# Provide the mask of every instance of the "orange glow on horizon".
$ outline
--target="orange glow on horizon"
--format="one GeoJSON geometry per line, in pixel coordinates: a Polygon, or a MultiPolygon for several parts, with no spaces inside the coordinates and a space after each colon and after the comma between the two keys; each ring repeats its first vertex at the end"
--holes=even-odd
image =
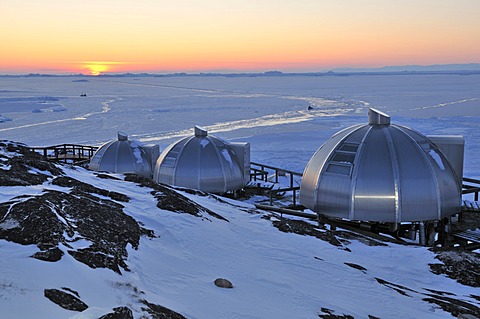
{"type": "Polygon", "coordinates": [[[212,0],[201,2],[194,0],[179,0],[173,3],[160,1],[140,0],[133,2],[125,0],[85,0],[81,2],[45,0],[40,2],[19,0],[0,7],[0,29],[9,31],[0,33],[0,73],[81,73],[96,76],[107,73],[240,72],[259,72],[273,70],[289,72],[315,72],[344,67],[380,67],[390,65],[468,63],[479,63],[480,51],[478,16],[480,1],[471,0],[441,1],[432,6],[433,0],[354,0],[332,1],[300,0],[296,2],[289,0],[238,1],[212,0]],[[105,15],[113,9],[115,14],[105,15]]]}
{"type": "Polygon", "coordinates": [[[102,62],[86,62],[85,66],[84,68],[88,69],[90,74],[90,75],[97,76],[106,72],[107,70],[108,72],[108,68],[105,63],[104,65],[102,62]]]}

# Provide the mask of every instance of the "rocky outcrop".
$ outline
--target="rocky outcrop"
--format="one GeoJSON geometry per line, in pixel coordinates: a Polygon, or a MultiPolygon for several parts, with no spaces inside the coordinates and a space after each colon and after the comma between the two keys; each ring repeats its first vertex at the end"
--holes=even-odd
{"type": "Polygon", "coordinates": [[[223,278],[216,278],[214,282],[215,286],[219,287],[220,288],[233,288],[233,284],[227,279],[223,278]]]}
{"type": "Polygon", "coordinates": [[[124,207],[121,203],[127,203],[130,199],[126,195],[99,188],[65,175],[61,167],[45,160],[38,154],[30,151],[25,145],[9,142],[0,142],[0,186],[28,186],[42,184],[56,186],[56,190],[46,189],[38,195],[21,195],[13,197],[7,202],[0,203],[0,238],[23,245],[35,245],[41,250],[31,256],[36,259],[52,262],[60,260],[67,253],[79,261],[93,268],[108,268],[120,274],[122,270],[129,270],[126,264],[127,252],[126,248],[129,243],[134,249],[138,248],[140,236],[154,236],[153,232],[144,228],[134,219],[123,211],[124,207]],[[88,247],[75,248],[75,241],[85,240],[91,243],[88,247]],[[65,251],[59,248],[59,244],[71,249],[65,251]]]}
{"type": "Polygon", "coordinates": [[[160,184],[158,184],[147,178],[133,174],[127,174],[125,180],[139,184],[139,186],[152,188],[154,190],[150,193],[158,200],[157,206],[158,208],[178,213],[184,213],[205,219],[207,219],[206,214],[212,217],[229,222],[228,220],[220,215],[208,209],[197,204],[178,192],[170,188],[160,184]]]}
{"type": "MultiPolygon", "coordinates": [[[[127,246],[138,249],[141,236],[154,237],[154,232],[146,228],[125,212],[125,204],[130,202],[130,198],[124,194],[106,189],[75,179],[65,173],[74,168],[48,162],[40,155],[31,151],[25,145],[4,141],[0,141],[0,187],[25,186],[25,192],[19,191],[8,200],[0,203],[0,238],[21,245],[35,245],[40,249],[30,257],[47,262],[57,262],[67,254],[76,260],[92,268],[107,268],[119,274],[130,269],[126,262],[128,255],[127,246]]],[[[156,184],[145,178],[134,175],[128,175],[124,183],[131,183],[132,187],[150,187],[151,195],[158,200],[157,208],[178,213],[187,213],[207,220],[211,217],[227,220],[221,216],[197,204],[178,192],[165,186],[156,184]]],[[[44,296],[64,309],[81,312],[87,309],[88,305],[82,301],[77,291],[63,287],[60,289],[44,288],[44,296]]],[[[185,319],[181,314],[160,305],[155,304],[137,296],[133,302],[141,305],[142,318],[185,319]]],[[[133,312],[128,306],[112,308],[113,312],[102,315],[101,319],[134,319],[133,312]]],[[[96,172],[98,179],[110,179],[119,181],[119,178],[96,172]]]]}
{"type": "Polygon", "coordinates": [[[113,309],[114,312],[102,316],[98,319],[134,319],[134,317],[132,311],[127,307],[117,307],[113,309]]]}
{"type": "MultiPolygon", "coordinates": [[[[130,243],[133,248],[138,248],[141,235],[153,236],[153,232],[143,228],[131,217],[123,213],[123,206],[113,201],[102,199],[90,193],[77,191],[73,188],[73,194],[50,190],[39,196],[25,197],[18,197],[9,202],[0,204],[0,221],[8,221],[9,227],[0,228],[0,238],[24,245],[35,244],[43,251],[32,256],[36,259],[53,261],[57,260],[64,254],[52,249],[60,243],[72,248],[68,253],[81,262],[93,268],[108,268],[120,273],[120,269],[129,270],[124,261],[127,256],[126,246],[130,243]],[[73,249],[73,242],[84,239],[92,243],[89,247],[81,249],[73,249]]],[[[75,181],[70,179],[69,184],[74,185],[75,181]]],[[[79,187],[82,187],[82,183],[78,183],[79,187]]]]}
{"type": "Polygon", "coordinates": [[[0,154],[0,185],[5,186],[19,186],[36,185],[41,184],[46,181],[50,176],[62,174],[62,170],[52,163],[45,161],[41,156],[41,155],[31,151],[25,145],[6,141],[0,141],[0,150],[4,150],[0,154]]]}
{"type": "Polygon", "coordinates": [[[142,300],[142,303],[147,307],[142,307],[142,310],[145,311],[150,314],[152,319],[186,319],[185,317],[178,313],[162,306],[151,303],[145,300],[142,300]]]}
{"type": "Polygon", "coordinates": [[[429,264],[431,271],[436,274],[444,274],[462,284],[474,287],[480,287],[480,277],[478,271],[480,263],[480,257],[477,253],[468,251],[455,250],[453,251],[438,251],[435,258],[441,261],[442,263],[429,264]]]}
{"type": "Polygon", "coordinates": [[[44,296],[56,304],[63,308],[68,310],[82,312],[88,308],[87,304],[80,300],[78,293],[72,290],[68,289],[68,291],[56,289],[44,289],[44,296]]]}

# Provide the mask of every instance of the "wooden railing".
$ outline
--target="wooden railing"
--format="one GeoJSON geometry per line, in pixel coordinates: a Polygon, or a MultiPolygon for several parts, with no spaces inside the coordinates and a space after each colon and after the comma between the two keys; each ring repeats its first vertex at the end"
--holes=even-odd
{"type": "Polygon", "coordinates": [[[480,180],[469,178],[463,177],[462,192],[462,194],[469,194],[473,193],[474,195],[474,200],[477,201],[479,200],[480,184],[480,180]],[[470,184],[465,184],[465,183],[469,183],[470,184]]]}
{"type": "Polygon", "coordinates": [[[293,207],[297,207],[297,191],[299,191],[300,187],[294,185],[294,176],[302,177],[303,173],[296,172],[273,166],[254,162],[251,162],[250,175],[250,181],[256,181],[271,182],[277,184],[279,183],[279,176],[289,176],[289,187],[282,187],[282,186],[274,188],[268,190],[270,205],[273,205],[273,199],[280,193],[292,192],[292,201],[293,207]],[[273,180],[269,180],[269,176],[273,176],[273,180]]]}
{"type": "Polygon", "coordinates": [[[93,146],[80,145],[74,144],[62,144],[58,145],[44,147],[31,147],[30,150],[34,151],[43,155],[46,159],[64,163],[68,163],[79,164],[80,162],[89,161],[93,156],[93,155],[98,148],[93,146]]]}

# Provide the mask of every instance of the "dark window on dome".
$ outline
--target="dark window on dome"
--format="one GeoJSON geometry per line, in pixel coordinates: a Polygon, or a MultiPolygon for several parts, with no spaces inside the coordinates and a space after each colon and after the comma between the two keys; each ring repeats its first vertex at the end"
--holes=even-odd
{"type": "Polygon", "coordinates": [[[332,160],[332,162],[349,163],[353,163],[356,154],[340,152],[338,150],[333,157],[332,160]]]}
{"type": "Polygon", "coordinates": [[[344,143],[339,147],[339,150],[343,151],[352,152],[356,153],[356,152],[358,148],[359,144],[353,143],[346,143],[348,142],[344,143]]]}
{"type": "Polygon", "coordinates": [[[163,162],[162,165],[168,167],[175,167],[175,165],[176,159],[172,157],[166,157],[163,162]]]}
{"type": "Polygon", "coordinates": [[[326,172],[327,172],[344,175],[350,175],[351,171],[352,165],[348,164],[336,163],[329,163],[327,167],[326,172]]]}
{"type": "Polygon", "coordinates": [[[350,175],[351,173],[356,154],[360,143],[343,142],[334,153],[330,160],[330,162],[326,168],[326,172],[337,174],[346,175],[350,175]]]}

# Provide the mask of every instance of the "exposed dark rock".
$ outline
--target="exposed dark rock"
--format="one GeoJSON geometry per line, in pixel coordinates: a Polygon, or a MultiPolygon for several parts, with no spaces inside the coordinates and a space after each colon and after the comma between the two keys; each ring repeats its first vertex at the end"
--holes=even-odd
{"type": "Polygon", "coordinates": [[[144,235],[153,236],[153,232],[142,228],[134,219],[123,212],[122,206],[112,201],[99,199],[92,195],[76,196],[56,191],[47,191],[43,195],[6,203],[0,204],[0,222],[7,218],[12,226],[6,228],[0,228],[0,237],[23,245],[34,244],[43,250],[56,246],[61,242],[68,247],[69,243],[83,238],[93,242],[90,247],[77,251],[68,251],[72,256],[93,268],[102,267],[111,269],[119,273],[119,266],[126,270],[128,266],[123,261],[127,256],[126,245],[131,244],[134,249],[138,248],[140,236],[144,235]]]}
{"type": "Polygon", "coordinates": [[[446,295],[455,296],[455,294],[449,292],[441,291],[430,289],[425,288],[425,290],[437,295],[442,295],[440,296],[446,295]]]}
{"type": "Polygon", "coordinates": [[[402,295],[409,297],[411,297],[414,295],[427,296],[422,298],[422,300],[431,303],[436,304],[444,310],[450,313],[457,318],[460,314],[472,315],[480,317],[480,308],[475,305],[462,300],[457,298],[455,298],[455,294],[451,293],[426,289],[425,290],[431,293],[418,292],[407,287],[389,282],[385,280],[379,278],[375,278],[379,283],[383,285],[396,291],[402,295]]]}
{"type": "Polygon", "coordinates": [[[30,151],[30,149],[24,145],[5,141],[0,141],[0,149],[3,149],[7,153],[12,153],[12,156],[7,156],[0,154],[0,162],[4,167],[8,167],[10,169],[0,169],[0,185],[5,186],[18,186],[37,185],[46,182],[51,175],[60,175],[62,172],[55,164],[45,161],[40,154],[30,151]]]}
{"type": "Polygon", "coordinates": [[[158,200],[157,206],[158,208],[178,213],[186,213],[197,217],[206,218],[203,214],[207,214],[218,219],[223,220],[228,222],[228,220],[220,215],[206,208],[199,205],[173,189],[163,185],[158,184],[147,178],[133,174],[126,174],[125,180],[139,184],[139,186],[152,188],[154,190],[150,193],[158,200]]]}
{"type": "Polygon", "coordinates": [[[214,282],[215,286],[222,288],[233,288],[233,284],[227,279],[221,278],[216,278],[214,282]]]}
{"type": "Polygon", "coordinates": [[[89,307],[85,303],[75,296],[69,293],[56,289],[44,289],[44,296],[56,304],[63,308],[68,310],[81,312],[87,309],[89,307]]]}
{"type": "MultiPolygon", "coordinates": [[[[275,216],[276,218],[271,223],[282,232],[299,234],[304,235],[312,236],[327,242],[335,246],[342,247],[342,244],[337,238],[332,231],[327,230],[321,231],[316,227],[310,223],[302,220],[294,220],[281,217],[275,216]]],[[[269,219],[273,216],[268,215],[263,218],[269,219]]]]}
{"type": "MultiPolygon", "coordinates": [[[[324,313],[317,315],[321,318],[326,319],[354,319],[354,317],[350,315],[344,314],[340,315],[336,315],[334,310],[333,310],[326,308],[321,308],[321,311],[324,313]]],[[[368,315],[368,319],[379,319],[381,318],[372,315],[368,315]]]]}
{"type": "Polygon", "coordinates": [[[88,194],[96,194],[111,198],[111,199],[122,202],[129,202],[129,197],[123,194],[102,189],[96,187],[82,182],[67,176],[56,177],[51,183],[58,186],[72,188],[71,194],[83,195],[88,194]]]}
{"type": "Polygon", "coordinates": [[[68,253],[77,260],[85,264],[94,269],[97,268],[107,268],[121,274],[120,267],[127,271],[129,270],[128,267],[121,257],[122,256],[116,256],[114,257],[106,255],[105,253],[97,252],[93,249],[88,248],[84,249],[74,250],[69,250],[68,253]]]}
{"type": "Polygon", "coordinates": [[[103,179],[118,180],[122,180],[118,178],[107,174],[101,173],[96,173],[95,175],[99,178],[103,179]]]}
{"type": "Polygon", "coordinates": [[[344,262],[344,264],[351,267],[355,269],[357,269],[365,273],[366,273],[367,269],[357,264],[353,263],[344,262]]]}
{"type": "MultiPolygon", "coordinates": [[[[340,230],[336,230],[335,235],[343,239],[341,240],[348,244],[350,240],[355,240],[369,246],[389,246],[384,242],[391,242],[399,244],[399,241],[393,240],[381,235],[373,233],[369,233],[368,235],[362,234],[358,232],[346,231],[340,230]]],[[[362,230],[357,230],[360,231],[362,230]]]]}
{"type": "Polygon", "coordinates": [[[104,315],[98,319],[134,319],[132,311],[127,307],[118,307],[113,309],[114,311],[115,312],[104,315]]]}
{"type": "Polygon", "coordinates": [[[8,222],[11,226],[0,228],[0,238],[1,238],[24,245],[28,245],[33,244],[39,246],[55,246],[63,240],[63,233],[65,226],[58,218],[52,208],[50,202],[56,195],[61,198],[64,194],[59,195],[50,192],[37,197],[30,197],[27,199],[21,198],[18,201],[16,197],[13,202],[0,203],[0,221],[3,223],[8,222]]]}
{"type": "Polygon", "coordinates": [[[480,308],[476,306],[458,299],[437,295],[431,295],[427,294],[428,298],[423,298],[423,300],[437,305],[447,312],[451,313],[453,316],[458,317],[461,315],[471,315],[477,317],[475,318],[480,318],[480,308]]]}
{"type": "Polygon", "coordinates": [[[60,260],[64,254],[62,250],[61,251],[58,247],[54,247],[54,248],[44,251],[37,252],[33,255],[31,257],[44,261],[55,262],[60,260]]]}
{"type": "Polygon", "coordinates": [[[438,251],[435,258],[443,262],[442,263],[434,264],[429,264],[432,272],[436,274],[444,274],[460,283],[464,285],[475,287],[480,287],[480,278],[478,270],[480,269],[480,256],[476,253],[468,251],[453,250],[449,251],[438,251]]]}
{"type": "Polygon", "coordinates": [[[376,281],[381,284],[385,286],[394,290],[400,294],[408,297],[412,297],[407,293],[407,291],[413,293],[417,293],[417,292],[407,287],[389,282],[380,278],[375,278],[376,281]]]}
{"type": "Polygon", "coordinates": [[[148,307],[142,307],[142,310],[148,312],[151,316],[152,319],[187,319],[187,318],[178,313],[171,310],[165,307],[158,305],[150,303],[149,302],[145,300],[141,300],[142,303],[148,307]]]}
{"type": "Polygon", "coordinates": [[[354,319],[354,317],[353,316],[344,314],[340,315],[336,315],[334,310],[333,310],[326,308],[321,308],[321,311],[324,313],[317,316],[323,319],[354,319]]]}

